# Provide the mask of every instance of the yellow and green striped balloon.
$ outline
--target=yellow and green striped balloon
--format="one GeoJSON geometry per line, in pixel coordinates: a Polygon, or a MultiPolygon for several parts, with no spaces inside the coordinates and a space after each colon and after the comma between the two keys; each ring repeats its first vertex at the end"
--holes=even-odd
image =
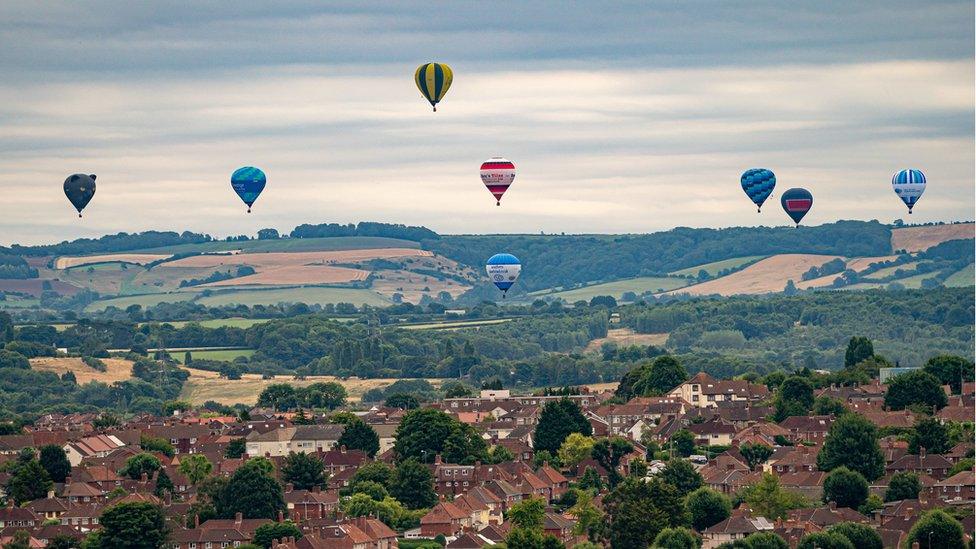
{"type": "Polygon", "coordinates": [[[453,78],[453,73],[451,69],[447,64],[431,62],[422,65],[415,71],[415,82],[418,88],[423,95],[431,104],[435,113],[437,103],[441,101],[451,85],[453,78]]]}

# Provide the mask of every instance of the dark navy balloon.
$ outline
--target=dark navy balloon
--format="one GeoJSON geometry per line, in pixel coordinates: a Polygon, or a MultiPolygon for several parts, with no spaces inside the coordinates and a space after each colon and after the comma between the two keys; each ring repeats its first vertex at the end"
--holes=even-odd
{"type": "Polygon", "coordinates": [[[251,210],[251,207],[266,186],[266,177],[263,171],[254,167],[242,167],[235,171],[231,177],[231,184],[233,189],[248,207],[248,214],[251,210]]]}
{"type": "Polygon", "coordinates": [[[96,187],[95,181],[96,175],[77,174],[73,174],[66,179],[63,186],[64,192],[68,199],[76,209],[80,217],[82,217],[82,211],[90,201],[95,193],[96,187]]]}
{"type": "Polygon", "coordinates": [[[813,198],[811,193],[805,189],[799,188],[791,188],[782,194],[781,201],[784,210],[794,221],[798,225],[807,212],[812,208],[813,202],[813,198]]]}
{"type": "Polygon", "coordinates": [[[757,205],[757,211],[761,211],[761,207],[764,202],[771,194],[775,186],[776,180],[774,173],[768,169],[760,168],[755,168],[747,170],[743,173],[740,180],[742,188],[752,202],[757,205]]]}

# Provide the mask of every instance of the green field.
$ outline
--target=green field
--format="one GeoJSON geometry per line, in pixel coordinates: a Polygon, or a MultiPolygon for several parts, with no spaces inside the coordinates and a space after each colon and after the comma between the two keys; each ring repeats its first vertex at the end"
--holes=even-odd
{"type": "MultiPolygon", "coordinates": [[[[210,350],[190,350],[192,359],[197,360],[205,360],[232,361],[236,358],[242,356],[249,357],[253,355],[255,351],[251,349],[210,350]]],[[[172,355],[175,360],[182,364],[185,358],[185,352],[175,352],[172,355]]]]}
{"type": "Polygon", "coordinates": [[[28,308],[40,305],[40,299],[36,298],[23,298],[11,295],[7,295],[5,300],[0,301],[0,309],[17,309],[28,308]]]}
{"type": "Polygon", "coordinates": [[[503,318],[501,319],[475,320],[465,321],[455,321],[435,322],[419,324],[414,324],[398,326],[394,325],[393,327],[397,327],[408,330],[427,330],[431,329],[452,330],[489,325],[504,323],[513,320],[512,318],[503,318]]]}
{"type": "Polygon", "coordinates": [[[195,252],[215,252],[235,250],[258,253],[273,252],[334,251],[362,249],[385,248],[419,248],[419,243],[412,241],[381,237],[360,237],[346,237],[264,240],[256,240],[236,242],[217,241],[198,244],[185,244],[163,247],[126,251],[125,253],[171,254],[195,252]]]}
{"type": "Polygon", "coordinates": [[[349,303],[359,306],[366,304],[373,306],[387,306],[391,302],[379,294],[365,289],[326,287],[305,287],[268,290],[248,290],[216,294],[198,299],[197,303],[207,306],[221,306],[235,304],[241,304],[250,306],[259,304],[270,305],[281,303],[304,303],[308,304],[349,303]]]}
{"type": "Polygon", "coordinates": [[[936,272],[931,272],[898,279],[888,283],[889,284],[896,282],[908,289],[920,289],[922,280],[935,277],[938,273],[936,272]]]}
{"type": "Polygon", "coordinates": [[[716,276],[720,271],[742,267],[765,258],[766,256],[747,256],[723,260],[683,269],[669,273],[675,276],[697,276],[701,270],[705,270],[712,277],[716,276]]]}
{"type": "Polygon", "coordinates": [[[863,278],[868,280],[881,279],[894,275],[898,269],[908,272],[914,271],[919,262],[911,262],[905,264],[884,268],[870,274],[864,276],[863,278]]]}
{"type": "Polygon", "coordinates": [[[120,309],[124,309],[130,305],[137,304],[147,307],[155,306],[161,303],[173,303],[192,300],[197,294],[193,292],[181,292],[177,293],[157,294],[150,294],[120,297],[97,301],[90,304],[85,308],[86,312],[100,311],[110,306],[114,306],[120,309]]]}
{"type": "Polygon", "coordinates": [[[959,287],[974,286],[974,277],[976,277],[976,269],[974,269],[974,264],[970,264],[970,265],[953,274],[945,281],[944,285],[948,287],[959,287]]]}
{"type": "Polygon", "coordinates": [[[203,327],[208,328],[230,327],[245,328],[258,324],[266,323],[270,319],[226,318],[228,319],[213,319],[193,321],[183,321],[159,322],[169,324],[177,328],[180,328],[190,323],[196,323],[203,327]]]}
{"type": "Polygon", "coordinates": [[[688,286],[689,281],[684,279],[667,277],[639,277],[637,278],[621,280],[569,290],[550,293],[546,290],[529,294],[535,296],[543,295],[561,298],[570,303],[579,300],[588,300],[596,296],[609,295],[619,299],[626,292],[630,291],[639,294],[649,291],[653,292],[666,291],[688,286]]]}

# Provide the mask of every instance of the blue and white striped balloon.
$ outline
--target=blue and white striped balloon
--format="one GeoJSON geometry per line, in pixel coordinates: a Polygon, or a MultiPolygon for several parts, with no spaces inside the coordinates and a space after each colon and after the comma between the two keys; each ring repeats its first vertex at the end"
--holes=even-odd
{"type": "Polygon", "coordinates": [[[504,295],[516,281],[521,271],[521,265],[519,260],[513,255],[505,253],[494,254],[486,263],[486,271],[488,276],[498,289],[502,290],[504,295]]]}
{"type": "Polygon", "coordinates": [[[910,215],[915,204],[924,192],[926,185],[926,177],[920,170],[912,169],[906,169],[900,171],[893,176],[892,181],[893,188],[895,192],[907,206],[910,215]]]}

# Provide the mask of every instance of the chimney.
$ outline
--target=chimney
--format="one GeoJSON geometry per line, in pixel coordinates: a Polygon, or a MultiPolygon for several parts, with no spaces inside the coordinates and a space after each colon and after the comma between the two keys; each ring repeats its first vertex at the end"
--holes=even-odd
{"type": "Polygon", "coordinates": [[[312,492],[315,493],[320,493],[321,491],[321,487],[318,485],[317,485],[313,487],[312,492]]]}
{"type": "Polygon", "coordinates": [[[67,475],[64,482],[65,486],[67,486],[71,484],[72,479],[71,475],[67,475]]]}
{"type": "Polygon", "coordinates": [[[914,541],[912,545],[912,549],[920,549],[920,545],[918,541],[914,541]]]}
{"type": "Polygon", "coordinates": [[[242,524],[243,517],[241,512],[236,512],[235,515],[235,525],[239,525],[238,526],[242,524]]]}
{"type": "Polygon", "coordinates": [[[55,494],[54,490],[52,489],[53,490],[48,490],[47,495],[47,499],[53,499],[55,494]]]}
{"type": "Polygon", "coordinates": [[[434,463],[435,465],[439,465],[442,464],[442,458],[440,454],[439,453],[435,455],[435,459],[434,463]]]}
{"type": "Polygon", "coordinates": [[[148,475],[146,472],[142,472],[140,479],[140,482],[144,484],[148,482],[148,475]]]}
{"type": "Polygon", "coordinates": [[[834,501],[830,501],[828,504],[828,508],[832,510],[835,510],[837,506],[836,502],[834,501]]]}
{"type": "Polygon", "coordinates": [[[198,513],[194,515],[194,528],[198,528],[200,524],[200,518],[198,513]]]}
{"type": "Polygon", "coordinates": [[[345,445],[341,445],[340,448],[340,453],[344,453],[343,454],[347,452],[347,448],[345,445]]]}
{"type": "Polygon", "coordinates": [[[284,522],[284,518],[283,511],[280,510],[278,511],[277,522],[282,523],[284,522]]]}
{"type": "Polygon", "coordinates": [[[294,486],[293,483],[287,483],[285,486],[285,493],[289,493],[293,491],[294,490],[294,486]]]}
{"type": "Polygon", "coordinates": [[[926,454],[926,450],[924,447],[920,446],[919,449],[919,455],[920,459],[925,458],[926,454]]]}

